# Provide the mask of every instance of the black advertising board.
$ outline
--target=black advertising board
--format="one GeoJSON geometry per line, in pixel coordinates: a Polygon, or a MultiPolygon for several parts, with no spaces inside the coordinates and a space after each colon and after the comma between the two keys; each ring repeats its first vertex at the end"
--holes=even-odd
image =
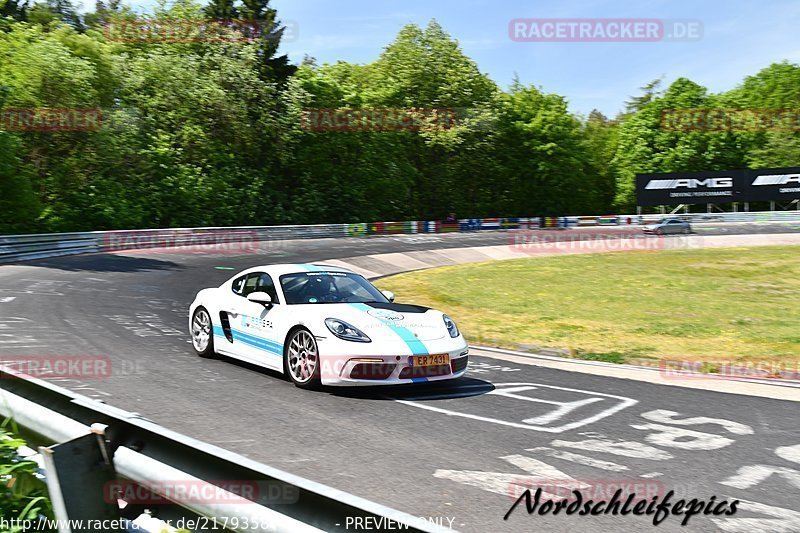
{"type": "Polygon", "coordinates": [[[724,203],[746,201],[742,195],[741,185],[745,180],[745,170],[736,170],[734,171],[683,172],[672,173],[642,174],[636,176],[636,183],[637,205],[643,206],[662,205],[693,204],[724,203]]]}
{"type": "Polygon", "coordinates": [[[636,178],[637,205],[643,206],[689,204],[699,204],[765,201],[784,201],[800,198],[800,167],[766,169],[721,171],[638,174],[636,178]]]}
{"type": "Polygon", "coordinates": [[[745,190],[749,201],[786,201],[800,198],[800,167],[792,167],[788,168],[778,168],[751,170],[747,171],[747,178],[745,190]]]}

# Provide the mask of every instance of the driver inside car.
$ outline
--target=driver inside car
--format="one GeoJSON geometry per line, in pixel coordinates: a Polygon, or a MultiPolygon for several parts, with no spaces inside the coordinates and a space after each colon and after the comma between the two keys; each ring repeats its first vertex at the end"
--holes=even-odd
{"type": "Polygon", "coordinates": [[[319,301],[329,301],[332,296],[331,294],[334,290],[333,281],[330,276],[320,276],[310,279],[305,289],[305,300],[311,303],[319,301]]]}

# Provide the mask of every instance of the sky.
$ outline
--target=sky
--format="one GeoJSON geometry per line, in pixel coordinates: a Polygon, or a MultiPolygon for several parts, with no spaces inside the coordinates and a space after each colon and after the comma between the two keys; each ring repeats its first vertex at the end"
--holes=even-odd
{"type": "MultiPolygon", "coordinates": [[[[295,36],[282,42],[281,51],[298,63],[306,54],[315,57],[319,63],[334,63],[339,60],[355,63],[373,62],[405,24],[414,23],[423,26],[435,18],[484,72],[505,90],[517,75],[520,81],[566,97],[573,112],[587,114],[595,108],[612,117],[624,108],[624,102],[648,82],[663,77],[666,85],[680,77],[687,77],[715,92],[730,90],[750,75],[776,61],[800,62],[800,42],[797,38],[797,27],[800,22],[800,3],[795,0],[769,0],[758,2],[750,0],[626,0],[402,0],[271,0],[280,18],[295,30],[295,36]],[[526,19],[644,19],[689,20],[703,33],[699,38],[684,41],[636,42],[515,42],[508,33],[510,20],[526,19]]],[[[154,0],[136,0],[128,5],[146,9],[154,0]]]]}

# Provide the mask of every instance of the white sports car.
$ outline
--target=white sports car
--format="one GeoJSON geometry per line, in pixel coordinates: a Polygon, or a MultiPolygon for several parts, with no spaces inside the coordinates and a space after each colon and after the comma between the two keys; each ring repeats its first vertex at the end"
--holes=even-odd
{"type": "Polygon", "coordinates": [[[460,377],[466,372],[468,361],[468,346],[453,320],[441,312],[421,306],[393,303],[394,297],[389,291],[380,291],[362,276],[343,268],[310,264],[283,264],[251,268],[234,276],[219,287],[201,290],[189,307],[189,325],[194,349],[202,358],[219,354],[283,372],[299,387],[313,388],[319,385],[379,385],[412,383],[443,380],[460,377]]]}

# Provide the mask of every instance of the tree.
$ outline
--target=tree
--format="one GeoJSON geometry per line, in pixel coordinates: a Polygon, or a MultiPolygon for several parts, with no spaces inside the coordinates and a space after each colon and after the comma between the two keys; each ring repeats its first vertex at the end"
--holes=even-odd
{"type": "Polygon", "coordinates": [[[800,157],[800,139],[794,130],[714,131],[676,131],[661,122],[664,111],[672,109],[799,108],[800,66],[786,62],[770,65],[727,92],[716,94],[684,77],[665,87],[656,79],[628,102],[627,112],[611,120],[595,110],[586,118],[570,113],[566,98],[517,81],[501,91],[434,19],[425,27],[406,25],[375,62],[361,65],[344,62],[320,65],[307,56],[297,68],[276,52],[283,33],[276,13],[266,0],[216,0],[204,7],[195,0],[161,1],[152,15],[140,16],[114,0],[98,0],[95,11],[77,19],[66,0],[43,0],[30,8],[20,0],[0,1],[0,108],[86,108],[102,110],[102,124],[89,131],[0,131],[0,231],[61,231],[176,226],[348,222],[395,219],[437,220],[454,211],[462,217],[588,214],[635,206],[633,183],[636,172],[730,169],[745,166],[793,166],[800,157]],[[266,31],[256,39],[119,43],[103,33],[105,23],[144,20],[249,19],[261,22],[266,31]],[[304,126],[303,115],[314,108],[390,109],[409,114],[433,108],[455,112],[455,120],[443,126],[429,121],[401,131],[319,132],[304,126]]]}
{"type": "Polygon", "coordinates": [[[503,103],[499,126],[503,132],[497,144],[503,147],[503,166],[508,169],[508,181],[513,192],[512,212],[552,216],[559,216],[575,212],[580,212],[596,201],[593,197],[596,189],[586,153],[583,149],[583,135],[581,123],[569,113],[565,99],[555,94],[547,94],[532,86],[525,87],[516,82],[502,99],[503,103]]]}
{"type": "MultiPolygon", "coordinates": [[[[203,8],[203,12],[208,19],[223,21],[239,20],[257,25],[258,29],[254,33],[258,47],[259,71],[262,79],[284,85],[295,71],[296,67],[290,64],[287,55],[278,56],[277,52],[286,28],[281,25],[277,18],[277,11],[269,6],[269,0],[243,0],[238,4],[233,0],[211,0],[210,4],[203,8]]],[[[242,28],[247,31],[247,27],[242,28]]]]}
{"type": "Polygon", "coordinates": [[[590,113],[585,125],[585,148],[591,168],[591,175],[595,177],[595,184],[598,203],[594,207],[594,212],[603,213],[611,211],[616,193],[615,173],[612,162],[617,149],[619,123],[610,120],[599,111],[595,109],[590,113]]]}
{"type": "Polygon", "coordinates": [[[77,30],[82,31],[84,28],[82,18],[73,4],[68,0],[45,0],[34,3],[26,14],[29,21],[46,27],[50,26],[55,21],[59,21],[72,27],[77,30]]]}
{"type": "Polygon", "coordinates": [[[376,92],[374,99],[382,104],[401,107],[422,106],[465,108],[490,100],[497,91],[496,85],[485,75],[480,72],[475,62],[465,55],[456,40],[452,39],[436,21],[432,19],[424,31],[414,24],[405,26],[399,33],[395,41],[386,48],[374,66],[376,85],[380,84],[380,90],[376,92]]]}
{"type": "Polygon", "coordinates": [[[16,21],[27,21],[28,0],[0,0],[0,29],[2,29],[2,19],[8,17],[16,21]]]}
{"type": "Polygon", "coordinates": [[[741,135],[742,141],[748,147],[747,164],[752,167],[767,167],[798,166],[800,162],[800,133],[797,126],[797,110],[800,106],[800,65],[784,61],[779,63],[774,63],[752,76],[748,76],[741,85],[724,95],[725,101],[732,107],[752,110],[757,113],[775,119],[768,122],[763,129],[756,128],[741,135]],[[779,115],[785,110],[788,121],[782,122],[779,115]]]}
{"type": "Polygon", "coordinates": [[[660,87],[663,81],[663,77],[652,80],[643,87],[639,87],[643,94],[630,97],[625,104],[626,113],[635,113],[641,110],[649,103],[659,96],[660,87]]]}
{"type": "Polygon", "coordinates": [[[717,170],[723,170],[742,167],[745,159],[744,150],[738,134],[690,128],[683,130],[661,122],[665,111],[704,110],[717,107],[720,101],[717,96],[709,94],[706,88],[685,78],[679,78],[660,94],[653,97],[635,113],[626,117],[619,129],[619,140],[616,152],[611,164],[617,175],[615,202],[619,210],[631,210],[635,205],[635,189],[634,178],[637,173],[717,170]]]}
{"type": "Polygon", "coordinates": [[[7,233],[24,232],[31,231],[39,227],[37,222],[41,209],[33,190],[31,180],[33,173],[31,167],[23,162],[19,156],[19,141],[8,133],[0,131],[0,232],[7,233]]]}

